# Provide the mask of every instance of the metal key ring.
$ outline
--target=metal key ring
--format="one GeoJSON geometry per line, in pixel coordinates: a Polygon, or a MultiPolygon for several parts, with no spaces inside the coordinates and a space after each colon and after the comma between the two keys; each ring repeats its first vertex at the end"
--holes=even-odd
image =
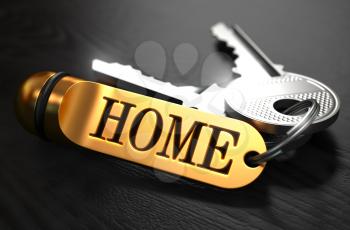
{"type": "Polygon", "coordinates": [[[285,138],[281,142],[265,152],[261,154],[253,156],[247,159],[248,163],[256,166],[272,159],[283,153],[282,148],[286,146],[290,143],[306,130],[312,123],[316,118],[320,110],[320,106],[315,99],[308,99],[303,101],[299,102],[285,110],[284,113],[287,113],[289,115],[295,115],[303,110],[308,109],[306,113],[298,123],[288,131],[285,138]]]}

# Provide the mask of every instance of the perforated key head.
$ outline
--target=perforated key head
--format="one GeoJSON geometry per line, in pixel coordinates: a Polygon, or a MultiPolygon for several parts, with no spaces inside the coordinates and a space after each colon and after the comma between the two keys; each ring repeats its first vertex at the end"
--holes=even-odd
{"type": "Polygon", "coordinates": [[[308,133],[319,131],[331,125],[336,119],[338,115],[340,106],[340,102],[338,97],[334,91],[324,84],[314,79],[302,75],[286,72],[283,76],[267,78],[262,79],[241,77],[231,82],[227,87],[225,98],[225,110],[227,115],[233,117],[238,117],[252,124],[259,130],[266,133],[275,134],[281,134],[285,133],[301,119],[303,115],[292,116],[284,114],[281,112],[296,102],[311,98],[317,100],[321,108],[318,116],[308,130],[308,133]]]}

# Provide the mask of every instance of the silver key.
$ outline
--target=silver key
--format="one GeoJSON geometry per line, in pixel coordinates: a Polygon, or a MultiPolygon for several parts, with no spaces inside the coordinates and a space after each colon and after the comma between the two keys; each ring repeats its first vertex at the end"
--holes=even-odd
{"type": "Polygon", "coordinates": [[[219,40],[224,42],[230,47],[234,49],[234,53],[239,56],[236,61],[236,66],[233,70],[242,76],[231,81],[225,89],[213,85],[203,92],[204,95],[208,91],[217,91],[218,96],[214,96],[212,100],[217,102],[215,104],[217,110],[222,112],[225,111],[227,116],[240,118],[252,124],[260,131],[272,134],[283,134],[298,122],[301,116],[290,116],[282,113],[283,107],[287,107],[296,101],[299,101],[312,98],[317,100],[321,108],[318,116],[308,130],[310,133],[318,131],[327,127],[335,121],[339,112],[340,104],[339,98],[334,91],[324,84],[312,78],[297,74],[283,71],[281,66],[273,64],[268,58],[246,34],[237,26],[230,28],[221,22],[212,27],[212,34],[219,40]]]}
{"type": "Polygon", "coordinates": [[[92,69],[95,71],[114,78],[115,80],[129,83],[140,87],[144,89],[148,89],[179,100],[175,102],[185,106],[190,107],[198,108],[199,110],[216,114],[225,115],[221,108],[224,106],[219,106],[223,100],[220,93],[224,92],[221,87],[214,84],[211,88],[207,88],[203,93],[197,93],[203,89],[193,86],[176,86],[168,82],[164,82],[151,76],[143,75],[141,71],[133,68],[129,65],[123,65],[117,62],[109,63],[96,59],[94,59],[92,63],[92,69]]]}
{"type": "Polygon", "coordinates": [[[128,65],[123,65],[115,62],[113,63],[109,63],[96,59],[92,63],[92,68],[93,70],[115,78],[115,79],[124,81],[143,88],[151,90],[176,99],[180,100],[184,106],[193,107],[197,105],[200,100],[200,95],[195,91],[200,90],[196,87],[192,86],[176,86],[168,82],[164,82],[153,77],[143,75],[140,70],[135,69],[128,65]]]}

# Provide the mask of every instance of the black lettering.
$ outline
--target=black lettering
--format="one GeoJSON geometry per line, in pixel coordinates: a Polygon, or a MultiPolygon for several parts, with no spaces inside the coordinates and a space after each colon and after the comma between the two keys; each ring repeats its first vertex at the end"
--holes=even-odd
{"type": "Polygon", "coordinates": [[[183,139],[182,141],[181,138],[181,134],[182,118],[178,116],[174,115],[168,115],[173,118],[173,119],[164,147],[162,151],[157,153],[157,155],[169,158],[169,157],[166,153],[168,146],[172,136],[174,136],[174,140],[173,153],[172,158],[176,160],[178,156],[181,151],[187,142],[188,141],[190,141],[189,148],[188,148],[185,156],[184,159],[180,159],[179,161],[194,165],[192,161],[192,159],[197,142],[201,131],[203,126],[206,126],[206,124],[201,122],[195,121],[192,126],[183,139]]]}
{"type": "Polygon", "coordinates": [[[221,154],[221,159],[225,159],[225,158],[227,151],[229,142],[227,140],[224,145],[220,146],[217,146],[218,139],[221,132],[225,132],[230,134],[233,138],[233,145],[236,146],[240,135],[240,133],[235,131],[211,125],[210,126],[213,130],[212,134],[210,138],[208,147],[203,163],[197,166],[204,168],[221,173],[225,174],[229,174],[228,173],[232,164],[232,159],[229,160],[225,166],[219,169],[211,167],[211,162],[214,155],[215,150],[218,150],[221,154]]]}
{"type": "Polygon", "coordinates": [[[151,108],[147,108],[147,109],[142,110],[135,118],[131,126],[130,132],[129,135],[131,145],[136,149],[140,151],[146,151],[152,148],[158,141],[161,135],[163,127],[163,121],[160,113],[156,110],[151,108]],[[141,148],[141,147],[136,146],[136,135],[140,125],[144,117],[148,112],[152,112],[155,113],[156,117],[156,122],[154,131],[152,137],[151,137],[149,142],[146,146],[141,148]]]}
{"type": "Polygon", "coordinates": [[[123,109],[120,117],[115,116],[110,114],[112,107],[114,103],[118,103],[120,101],[110,98],[106,97],[102,97],[107,101],[103,112],[101,116],[99,124],[95,133],[89,135],[91,136],[105,140],[105,137],[102,137],[102,134],[108,119],[112,119],[118,121],[117,127],[115,132],[112,138],[109,138],[106,140],[120,144],[124,144],[119,140],[121,135],[128,115],[130,110],[132,107],[136,107],[136,105],[127,103],[125,102],[120,102],[120,104],[123,104],[123,109]]]}

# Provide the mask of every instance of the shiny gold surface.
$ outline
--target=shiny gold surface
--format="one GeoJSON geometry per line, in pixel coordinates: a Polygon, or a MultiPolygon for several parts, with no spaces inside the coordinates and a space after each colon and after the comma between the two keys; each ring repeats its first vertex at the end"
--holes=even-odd
{"type": "Polygon", "coordinates": [[[44,125],[45,133],[48,138],[52,140],[64,141],[65,142],[67,141],[63,134],[62,133],[58,123],[58,113],[61,102],[65,94],[69,88],[70,87],[75,84],[82,81],[83,80],[69,76],[65,76],[58,82],[57,83],[52,91],[47,104],[45,115],[44,125]]]}
{"type": "Polygon", "coordinates": [[[55,111],[59,105],[58,119],[60,128],[66,137],[78,145],[97,151],[130,161],[217,186],[225,188],[234,188],[241,187],[253,181],[262,172],[264,165],[253,168],[247,166],[244,162],[244,155],[251,150],[262,154],[266,149],[264,141],[258,132],[247,123],[237,120],[207,113],[175,104],[92,82],[81,82],[72,85],[64,95],[58,99],[52,98],[56,103],[55,111]],[[184,162],[191,142],[186,142],[178,155],[174,155],[174,136],[170,136],[170,143],[166,145],[166,140],[170,133],[172,122],[171,115],[182,117],[180,141],[190,129],[194,122],[201,122],[205,124],[201,131],[190,162],[184,162]],[[107,101],[106,97],[118,101],[113,104],[109,114],[115,117],[120,117],[126,107],[120,102],[127,102],[135,105],[129,112],[118,143],[111,140],[122,120],[107,118],[101,137],[90,135],[96,134],[106,107],[107,101]],[[216,148],[210,162],[210,169],[203,167],[210,140],[213,134],[214,126],[228,129],[239,134],[237,139],[225,132],[220,133],[217,142],[217,146],[225,146],[226,142],[227,152],[225,156],[216,148]],[[145,109],[155,109],[161,116],[162,124],[154,113],[149,113],[143,117],[135,135],[130,135],[133,123],[138,115],[145,109]],[[161,135],[155,144],[150,148],[146,148],[150,143],[157,127],[161,129],[161,135]],[[232,160],[231,165],[227,174],[216,171],[228,164],[232,160]],[[158,153],[160,153],[165,146],[167,158],[158,153]],[[134,143],[130,143],[134,136],[134,143]]]}
{"type": "Polygon", "coordinates": [[[54,72],[40,72],[32,75],[27,78],[21,85],[18,91],[16,102],[16,113],[18,119],[25,129],[32,133],[37,134],[34,125],[34,111],[35,105],[41,89],[49,78],[55,74],[54,72]]]}
{"type": "MultiPolygon", "coordinates": [[[[237,188],[248,184],[259,176],[265,165],[252,168],[246,165],[244,161],[245,154],[251,151],[262,153],[266,151],[265,143],[259,133],[250,125],[242,121],[206,113],[190,108],[119,89],[96,83],[84,81],[70,76],[66,76],[57,82],[50,95],[46,108],[44,126],[46,136],[51,140],[68,141],[93,150],[147,166],[224,188],[237,188]],[[122,127],[119,137],[115,139],[118,126],[122,127]],[[125,109],[126,105],[130,105],[129,110],[125,109]],[[120,119],[126,110],[126,116],[120,119]]],[[[36,102],[40,92],[45,83],[54,73],[50,72],[42,72],[30,76],[21,86],[17,100],[17,114],[20,122],[32,133],[36,133],[34,123],[34,111],[36,102]]]]}
{"type": "MultiPolygon", "coordinates": [[[[36,73],[28,77],[21,85],[18,92],[16,102],[16,113],[18,119],[25,129],[32,133],[37,134],[34,123],[34,112],[37,100],[40,92],[46,81],[52,77],[56,73],[47,71],[43,72],[36,73]]],[[[62,98],[69,87],[76,83],[81,81],[81,80],[70,76],[66,76],[57,83],[52,92],[49,98],[45,114],[45,132],[48,138],[62,141],[66,141],[58,125],[58,111],[62,98]]]]}

